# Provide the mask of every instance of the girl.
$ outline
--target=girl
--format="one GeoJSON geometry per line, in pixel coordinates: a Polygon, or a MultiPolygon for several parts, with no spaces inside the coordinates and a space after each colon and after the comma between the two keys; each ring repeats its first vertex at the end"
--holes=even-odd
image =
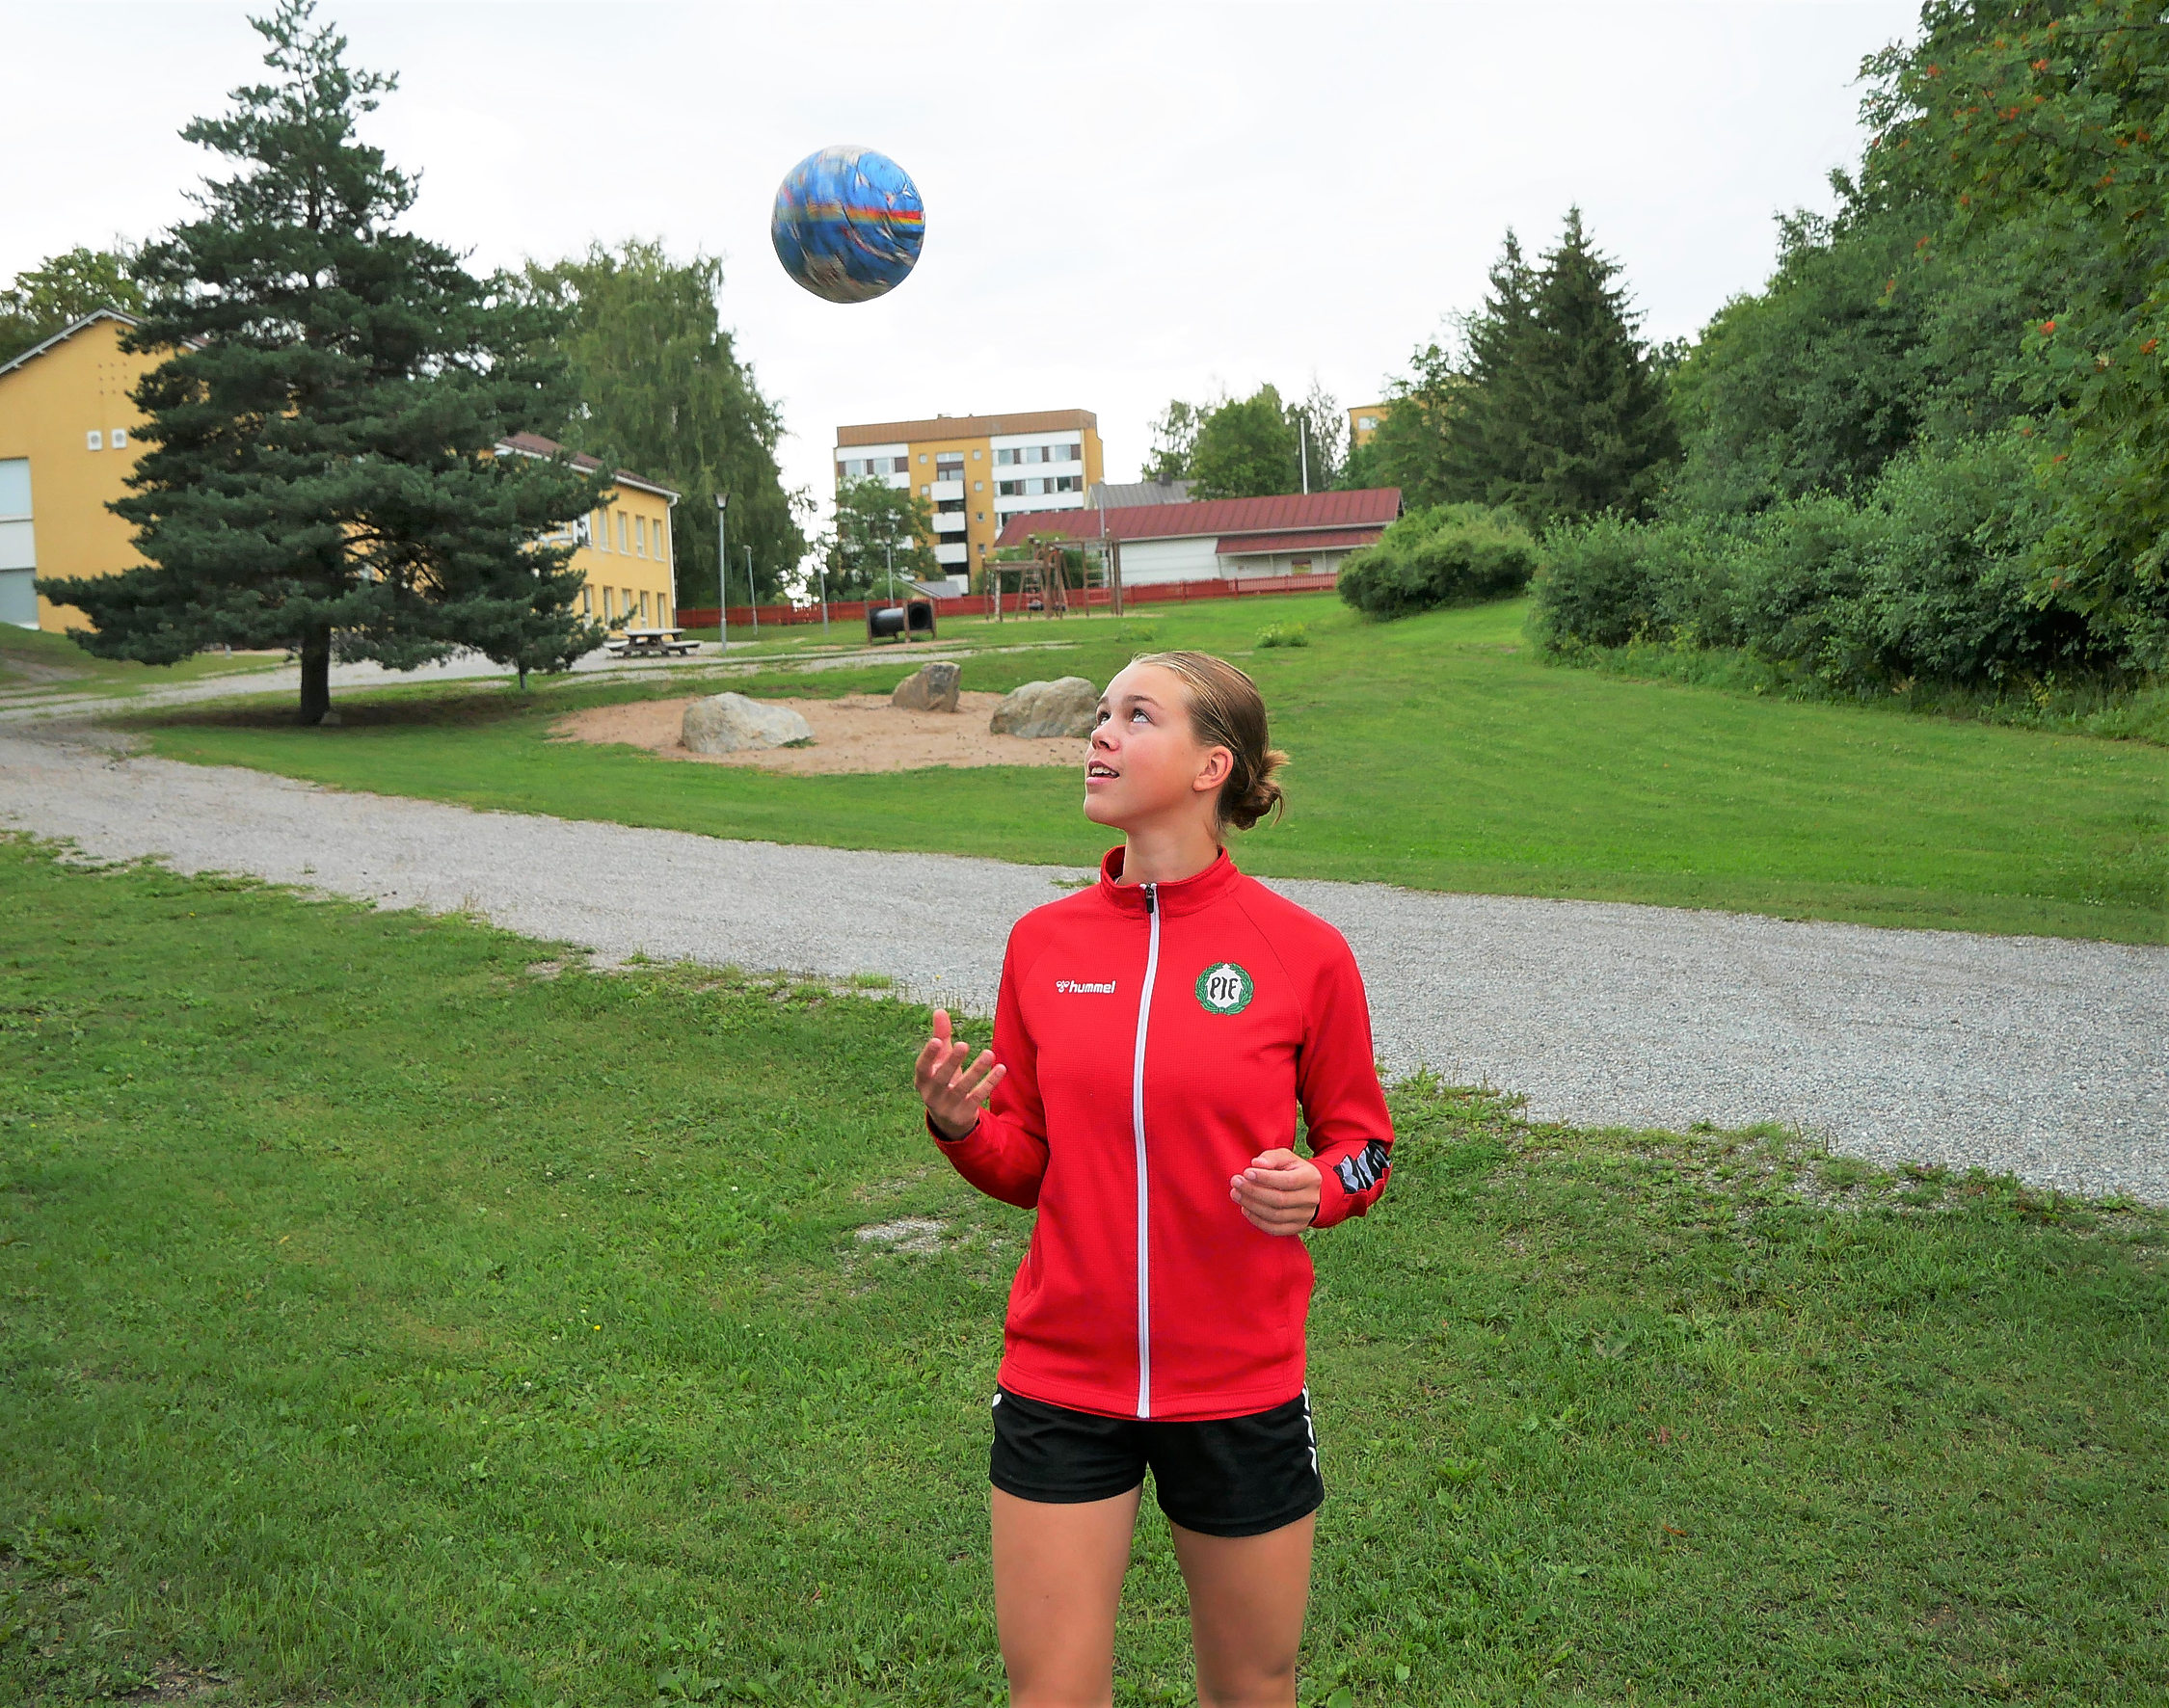
{"type": "Polygon", "coordinates": [[[1034,910],[1012,928],[1003,970],[992,1048],[974,1058],[938,1009],[914,1073],[933,1138],[960,1174],[993,1197],[1039,1212],[1030,1248],[1013,1282],[994,1411],[992,1534],[997,1622],[1014,1705],[1110,1704],[1115,1615],[1144,1474],[1150,1468],[1189,1591],[1199,1699],[1210,1708],[1292,1703],[1321,1482],[1304,1379],[1304,1327],[1313,1272],[1301,1233],[1365,1212],[1384,1188],[1393,1133],[1374,1065],[1366,999],[1350,948],[1331,926],[1236,871],[1223,841],[1282,804],[1262,700],[1248,676],[1219,658],[1184,652],[1140,655],[1101,697],[1085,781],[1085,815],[1126,835],[1105,857],[1098,885],[1034,910]],[[1299,1106],[1307,1124],[1308,1160],[1292,1149],[1299,1106]]]}

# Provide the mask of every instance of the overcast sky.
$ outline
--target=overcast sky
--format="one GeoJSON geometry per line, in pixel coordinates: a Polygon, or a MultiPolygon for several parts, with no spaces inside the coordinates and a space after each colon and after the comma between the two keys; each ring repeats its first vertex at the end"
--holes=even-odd
{"type": "MultiPolygon", "coordinates": [[[[784,414],[786,483],[823,492],[838,423],[1078,406],[1097,412],[1113,479],[1136,476],[1152,416],[1170,398],[1322,383],[1346,404],[1372,400],[1447,312],[1474,307],[1508,225],[1540,250],[1572,201],[1624,271],[1652,338],[1692,334],[1724,301],[1767,277],[1777,209],[1828,205],[1827,173],[1857,160],[1861,58],[1913,30],[1912,2],[1550,5],[1175,4],[720,5],[325,3],[362,64],[402,78],[367,133],[423,180],[414,224],[489,267],[640,235],[725,259],[724,318],[784,414]],[[926,248],[912,279],[874,304],[834,307],[807,295],[780,272],[766,231],[776,183],[800,157],[835,142],[880,147],[914,174],[927,209],[926,248]]],[[[245,6],[45,4],[0,6],[12,67],[0,111],[0,277],[75,244],[145,236],[183,215],[182,191],[215,164],[174,133],[261,70],[245,6]]]]}

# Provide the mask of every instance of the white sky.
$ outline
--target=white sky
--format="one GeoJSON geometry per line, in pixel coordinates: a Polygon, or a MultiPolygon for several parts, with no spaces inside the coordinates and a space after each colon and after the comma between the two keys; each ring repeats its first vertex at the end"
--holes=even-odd
{"type": "MultiPolygon", "coordinates": [[[[1113,479],[1133,478],[1147,446],[1147,422],[1170,397],[1323,382],[1345,404],[1371,401],[1446,312],[1475,306],[1508,224],[1540,250],[1571,200],[1625,272],[1652,337],[1691,334],[1728,296],[1759,284],[1774,258],[1774,210],[1828,203],[1827,172],[1857,160],[1860,59],[1914,28],[1913,0],[1843,3],[1184,4],[712,5],[327,3],[360,64],[402,77],[367,133],[424,180],[414,225],[491,267],[639,234],[725,258],[724,318],[786,417],[786,483],[825,492],[833,429],[844,422],[1078,406],[1097,412],[1113,479]],[[802,156],[832,142],[878,147],[912,173],[927,207],[926,250],[912,279],[874,304],[832,307],[799,290],[774,261],[766,226],[777,181],[802,156]]],[[[218,164],[175,133],[262,70],[244,5],[53,5],[0,4],[11,65],[0,118],[0,278],[72,245],[146,235],[183,215],[182,191],[218,164]]]]}

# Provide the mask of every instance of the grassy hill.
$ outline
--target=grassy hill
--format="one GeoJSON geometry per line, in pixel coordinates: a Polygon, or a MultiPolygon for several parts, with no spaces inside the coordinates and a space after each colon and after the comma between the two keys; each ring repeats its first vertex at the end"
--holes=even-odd
{"type": "MultiPolygon", "coordinates": [[[[1808,705],[1541,664],[1523,642],[1519,602],[1370,624],[1322,596],[1152,608],[1143,618],[954,627],[977,645],[1031,646],[968,660],[966,686],[1003,690],[1024,680],[1078,673],[1103,681],[1139,648],[1192,646],[1234,655],[1258,679],[1272,710],[1274,740],[1293,755],[1289,817],[1242,839],[1237,857],[1258,874],[1380,881],[1425,889],[1640,901],[1895,925],[2169,942],[2169,749],[1825,704],[1808,705]],[[1259,649],[1265,625],[1303,624],[1309,646],[1259,649]]],[[[342,698],[343,729],[287,727],[284,704],[174,716],[148,726],[155,750],[177,760],[250,765],[347,787],[711,834],[860,847],[952,851],[1041,863],[1091,863],[1106,841],[1080,814],[1081,786],[1063,772],[1020,768],[788,779],[549,740],[549,723],[571,708],[660,690],[556,681],[523,696],[493,684],[342,698]]],[[[729,684],[759,695],[886,690],[912,666],[901,651],[880,667],[804,672],[780,663],[729,684]]]]}

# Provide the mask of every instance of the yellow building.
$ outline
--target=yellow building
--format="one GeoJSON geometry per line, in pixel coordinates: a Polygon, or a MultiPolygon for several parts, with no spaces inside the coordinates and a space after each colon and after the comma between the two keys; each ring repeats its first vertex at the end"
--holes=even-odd
{"type": "Polygon", "coordinates": [[[947,575],[966,579],[984,562],[1005,519],[1015,513],[1084,508],[1089,491],[1104,479],[1104,455],[1093,412],[1068,409],[997,416],[950,416],[840,427],[834,452],[837,483],[871,477],[927,499],[933,509],[933,532],[928,542],[947,575]]]}
{"type": "MultiPolygon", "coordinates": [[[[584,575],[579,608],[611,629],[675,627],[674,548],[671,513],[681,494],[620,468],[606,507],[593,512],[574,527],[576,548],[571,565],[584,575]]],[[[518,434],[499,443],[499,453],[546,457],[563,454],[564,446],[535,434],[518,434]]],[[[575,453],[569,461],[585,473],[603,467],[597,458],[575,453]]]]}
{"type": "MultiPolygon", "coordinates": [[[[143,563],[132,543],[133,527],[106,507],[126,493],[125,481],[140,455],[137,431],[143,417],[129,397],[140,381],[164,357],[123,353],[119,339],[134,319],[117,311],[101,309],[0,367],[0,622],[56,632],[90,625],[76,607],[56,605],[34,592],[33,578],[113,574],[143,563]]],[[[587,575],[581,608],[612,627],[672,626],[675,610],[671,510],[679,494],[643,478],[619,470],[610,504],[578,524],[574,565],[587,575]]],[[[499,445],[500,452],[552,456],[562,447],[535,436],[518,435],[499,445]]],[[[574,458],[584,470],[602,467],[594,458],[574,458]]]]}
{"type": "Polygon", "coordinates": [[[142,416],[129,396],[144,374],[163,358],[121,352],[119,339],[135,320],[116,311],[101,309],[0,366],[0,622],[57,632],[89,626],[85,614],[71,606],[57,606],[34,593],[33,577],[109,574],[143,563],[132,544],[133,527],[105,507],[127,492],[124,483],[139,454],[135,441],[142,416]]]}
{"type": "Polygon", "coordinates": [[[1381,402],[1351,407],[1348,412],[1351,423],[1352,446],[1362,446],[1370,442],[1391,408],[1389,404],[1381,402]]]}

